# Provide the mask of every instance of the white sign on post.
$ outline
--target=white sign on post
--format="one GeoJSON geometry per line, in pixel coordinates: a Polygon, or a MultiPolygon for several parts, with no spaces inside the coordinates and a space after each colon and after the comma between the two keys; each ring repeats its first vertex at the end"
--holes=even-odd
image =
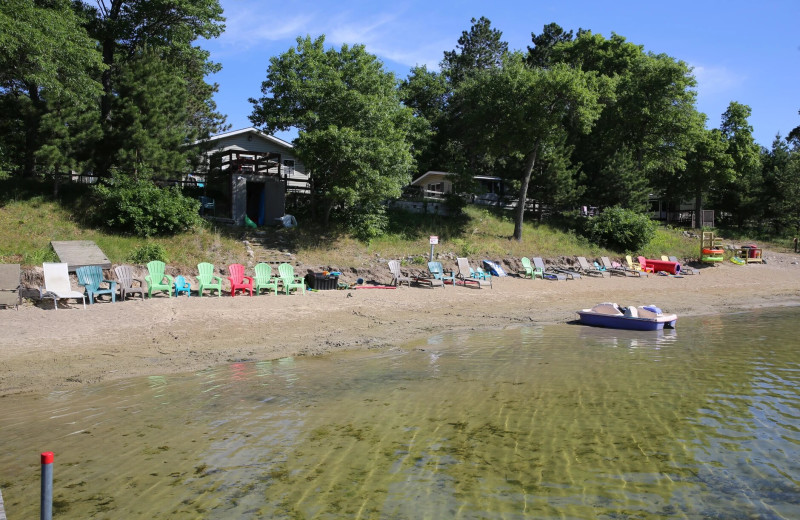
{"type": "Polygon", "coordinates": [[[438,244],[438,236],[430,236],[430,243],[431,245],[435,245],[438,244]]]}

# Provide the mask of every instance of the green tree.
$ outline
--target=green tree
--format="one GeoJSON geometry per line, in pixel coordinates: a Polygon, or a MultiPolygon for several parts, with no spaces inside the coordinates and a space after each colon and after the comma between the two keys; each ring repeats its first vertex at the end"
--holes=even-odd
{"type": "Polygon", "coordinates": [[[557,148],[561,143],[568,124],[575,129],[587,132],[600,113],[599,93],[605,85],[596,76],[562,64],[557,64],[547,69],[535,69],[528,67],[521,52],[506,54],[501,68],[476,70],[466,78],[454,94],[462,111],[463,123],[473,129],[473,135],[481,135],[481,143],[477,143],[492,161],[506,161],[522,165],[516,176],[519,181],[519,201],[515,218],[514,239],[521,240],[526,200],[533,171],[546,151],[557,148]]]}
{"type": "Polygon", "coordinates": [[[555,29],[554,35],[544,40],[559,39],[546,54],[551,63],[562,63],[614,79],[614,90],[601,99],[603,110],[591,133],[571,132],[571,142],[575,147],[573,161],[582,164],[587,186],[587,197],[598,206],[620,204],[626,208],[640,209],[646,204],[649,193],[660,181],[685,169],[685,158],[693,143],[693,130],[702,125],[702,117],[695,108],[696,82],[687,64],[666,55],[646,52],[642,46],[628,42],[624,37],[614,34],[607,39],[590,31],[580,31],[572,41],[555,29]],[[608,190],[609,175],[619,177],[616,184],[623,189],[608,190]]]}
{"type": "MultiPolygon", "coordinates": [[[[88,100],[96,99],[100,92],[100,84],[95,79],[103,67],[94,42],[81,26],[81,21],[72,10],[68,0],[55,0],[44,2],[29,0],[6,0],[0,4],[0,104],[4,116],[0,120],[0,149],[10,163],[9,167],[21,172],[25,177],[37,174],[36,161],[37,154],[42,145],[47,143],[41,134],[42,118],[48,114],[49,107],[83,105],[88,100]]],[[[58,142],[50,142],[55,147],[58,142]]],[[[51,116],[49,124],[54,123],[51,116]]]]}
{"type": "Polygon", "coordinates": [[[186,143],[187,100],[188,94],[185,82],[181,77],[174,74],[169,63],[154,50],[140,51],[135,59],[130,59],[117,67],[114,80],[116,91],[106,132],[106,138],[114,151],[113,163],[120,165],[122,171],[131,174],[136,178],[171,178],[177,172],[185,170],[189,156],[195,152],[182,144],[186,143]]]}
{"type": "Polygon", "coordinates": [[[720,209],[731,214],[738,226],[742,227],[747,220],[758,216],[760,209],[758,202],[758,194],[761,188],[761,147],[756,143],[752,134],[753,130],[747,119],[751,116],[751,110],[749,106],[732,101],[723,115],[720,130],[728,145],[727,152],[732,158],[735,175],[723,188],[718,195],[716,203],[720,209]]]}
{"type": "Polygon", "coordinates": [[[763,180],[763,187],[760,198],[760,203],[765,209],[765,219],[771,223],[773,232],[780,235],[788,231],[795,233],[800,232],[800,148],[797,139],[792,138],[784,140],[776,136],[771,149],[763,151],[762,156],[763,180]]]}
{"type": "Polygon", "coordinates": [[[547,67],[551,63],[551,59],[555,46],[561,43],[566,43],[573,40],[573,31],[566,31],[556,23],[551,23],[544,26],[541,34],[531,33],[531,38],[533,45],[528,47],[528,63],[533,67],[547,67]]]}
{"type": "MultiPolygon", "coordinates": [[[[107,66],[101,77],[103,92],[99,106],[100,123],[103,129],[103,137],[96,147],[96,168],[100,174],[107,175],[114,166],[121,166],[115,162],[124,157],[115,150],[118,130],[114,125],[113,109],[130,104],[119,101],[116,81],[126,76],[121,70],[130,61],[138,61],[145,50],[159,53],[161,59],[170,66],[171,75],[184,81],[186,94],[183,101],[186,105],[184,120],[179,122],[184,126],[185,141],[192,141],[220,128],[225,119],[215,112],[215,106],[211,97],[216,90],[216,85],[205,84],[205,75],[220,69],[218,65],[208,61],[209,53],[192,45],[197,39],[217,37],[224,30],[222,12],[219,0],[97,0],[92,2],[76,0],[74,6],[86,20],[86,25],[91,35],[97,39],[103,63],[107,66]]],[[[172,141],[167,141],[164,146],[171,146],[172,141]]]]}
{"type": "Polygon", "coordinates": [[[677,189],[673,192],[678,199],[688,196],[694,197],[695,202],[696,226],[700,227],[701,221],[700,217],[704,198],[707,194],[717,192],[734,178],[735,174],[733,158],[728,154],[728,144],[723,134],[717,129],[702,129],[699,134],[694,146],[687,156],[687,164],[685,170],[679,174],[673,184],[677,189]]]}
{"type": "Polygon", "coordinates": [[[472,26],[469,31],[462,31],[462,35],[458,40],[456,49],[445,52],[441,65],[442,70],[450,83],[455,86],[474,70],[497,68],[501,66],[503,57],[508,51],[508,43],[502,40],[502,32],[491,27],[491,21],[484,16],[477,20],[472,17],[471,22],[472,26]]]}
{"type": "Polygon", "coordinates": [[[383,64],[360,45],[325,49],[323,35],[316,39],[298,37],[296,46],[280,56],[271,58],[266,80],[262,84],[262,98],[250,100],[254,108],[250,120],[268,132],[297,128],[296,152],[311,172],[314,197],[312,207],[320,206],[322,224],[328,226],[334,207],[346,212],[357,206],[365,215],[378,211],[372,202],[400,195],[402,187],[408,184],[413,163],[409,133],[412,127],[413,111],[400,102],[396,79],[392,73],[384,71],[383,64]]]}

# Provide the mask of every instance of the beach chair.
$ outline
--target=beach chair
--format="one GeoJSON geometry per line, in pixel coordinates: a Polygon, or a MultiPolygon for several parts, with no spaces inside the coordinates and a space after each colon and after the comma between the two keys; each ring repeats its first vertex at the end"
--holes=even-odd
{"type": "Polygon", "coordinates": [[[617,267],[610,261],[609,257],[605,256],[600,258],[604,269],[609,272],[611,276],[617,275],[618,276],[628,276],[628,272],[621,266],[617,267]]]}
{"type": "Polygon", "coordinates": [[[136,278],[133,273],[133,269],[127,265],[121,265],[114,268],[114,271],[117,278],[121,301],[125,301],[128,294],[139,294],[144,301],[145,285],[144,279],[136,278]],[[133,285],[136,281],[139,285],[133,285]]]}
{"type": "Polygon", "coordinates": [[[581,255],[577,257],[578,262],[581,272],[586,274],[590,276],[600,277],[604,277],[605,273],[594,266],[588,263],[587,259],[581,255]]]}
{"type": "Polygon", "coordinates": [[[254,288],[256,295],[260,294],[260,290],[265,289],[268,291],[272,289],[275,296],[278,292],[278,279],[272,276],[272,269],[269,264],[262,262],[255,265],[254,270],[255,275],[254,280],[254,288]]]}
{"type": "Polygon", "coordinates": [[[484,279],[475,277],[475,271],[470,266],[467,258],[457,258],[458,272],[456,276],[463,286],[472,285],[481,288],[485,285],[489,285],[492,289],[492,282],[491,277],[488,279],[484,279]]]}
{"type": "Polygon", "coordinates": [[[234,297],[237,290],[249,291],[251,297],[253,294],[253,278],[244,274],[246,268],[241,264],[232,264],[228,266],[229,277],[228,278],[231,288],[231,296],[234,297]]]}
{"type": "Polygon", "coordinates": [[[17,309],[22,302],[21,295],[20,264],[0,264],[0,305],[7,307],[13,306],[17,309]]]}
{"type": "Polygon", "coordinates": [[[439,262],[433,261],[435,262],[428,262],[428,269],[430,273],[434,279],[441,280],[443,283],[447,283],[448,279],[454,286],[456,284],[456,280],[454,272],[452,270],[448,275],[444,270],[442,264],[439,262]]]}
{"type": "Polygon", "coordinates": [[[651,273],[655,273],[655,268],[647,263],[647,259],[643,256],[638,256],[637,259],[641,270],[645,272],[651,273]]]}
{"type": "Polygon", "coordinates": [[[634,262],[631,255],[626,255],[626,260],[627,266],[625,266],[627,271],[633,273],[637,276],[642,276],[647,277],[648,273],[642,269],[640,264],[638,262],[634,262]]]}
{"type": "Polygon", "coordinates": [[[153,291],[163,291],[167,293],[168,297],[171,297],[174,282],[174,278],[172,276],[165,274],[166,264],[161,261],[155,260],[147,263],[148,275],[144,276],[148,286],[148,297],[152,299],[153,291]]]}
{"type": "Polygon", "coordinates": [[[299,290],[303,296],[305,294],[305,280],[301,277],[295,275],[293,266],[287,263],[283,263],[278,266],[279,275],[286,294],[289,295],[292,289],[299,290]]]}
{"type": "Polygon", "coordinates": [[[401,263],[397,260],[390,260],[388,263],[389,268],[392,275],[392,285],[397,286],[401,285],[405,282],[410,288],[411,281],[412,281],[411,277],[404,275],[401,270],[401,263]]]}
{"type": "Polygon", "coordinates": [[[104,279],[103,271],[101,267],[97,265],[89,265],[76,268],[76,273],[78,280],[78,284],[84,287],[84,291],[89,298],[89,303],[93,305],[95,297],[105,294],[111,295],[112,303],[115,302],[117,289],[117,282],[115,281],[104,279]],[[108,285],[105,288],[101,285],[108,285]]]}
{"type": "Polygon", "coordinates": [[[222,282],[222,277],[214,274],[214,268],[213,264],[206,262],[202,262],[197,265],[198,271],[197,282],[198,280],[198,296],[202,296],[204,290],[211,290],[209,291],[217,290],[218,296],[221,296],[222,282]]]}
{"type": "Polygon", "coordinates": [[[541,276],[544,280],[567,280],[567,276],[565,274],[554,272],[550,270],[546,267],[542,258],[540,257],[533,257],[533,263],[536,269],[536,274],[541,276]]]}
{"type": "Polygon", "coordinates": [[[189,283],[184,276],[180,275],[175,277],[175,280],[173,286],[176,298],[181,293],[186,293],[187,296],[191,297],[191,287],[189,283]]]}
{"type": "Polygon", "coordinates": [[[518,273],[524,278],[528,278],[535,279],[535,268],[531,263],[530,259],[526,257],[522,257],[521,262],[524,269],[518,273]]]}
{"type": "Polygon", "coordinates": [[[49,298],[53,298],[54,303],[54,307],[57,311],[57,303],[59,299],[80,299],[83,303],[83,308],[86,309],[85,297],[84,293],[80,291],[76,291],[71,288],[67,263],[43,263],[44,277],[45,288],[39,287],[39,291],[40,299],[49,298]]]}

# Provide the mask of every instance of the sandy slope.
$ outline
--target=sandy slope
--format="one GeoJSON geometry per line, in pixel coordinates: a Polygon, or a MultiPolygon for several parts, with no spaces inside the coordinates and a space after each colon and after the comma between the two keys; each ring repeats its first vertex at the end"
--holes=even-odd
{"type": "Polygon", "coordinates": [[[602,301],[614,301],[623,305],[655,303],[665,310],[679,315],[726,313],[757,307],[800,304],[800,256],[765,252],[768,264],[739,267],[730,263],[702,269],[701,275],[679,278],[654,276],[644,279],[618,277],[557,282],[496,277],[493,289],[473,289],[463,287],[335,290],[289,296],[165,298],[112,304],[101,302],[82,310],[79,304],[53,311],[51,303],[39,306],[28,304],[17,310],[0,310],[0,396],[25,392],[43,392],[133,376],[187,372],[233,361],[273,359],[286,356],[319,355],[347,349],[402,347],[407,341],[433,333],[547,322],[566,322],[577,318],[575,311],[602,301]]]}

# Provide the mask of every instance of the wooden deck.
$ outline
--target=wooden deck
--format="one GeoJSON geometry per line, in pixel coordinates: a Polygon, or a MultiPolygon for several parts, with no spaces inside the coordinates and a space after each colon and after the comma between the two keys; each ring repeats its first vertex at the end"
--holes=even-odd
{"type": "Polygon", "coordinates": [[[52,241],[51,244],[60,261],[68,264],[68,271],[73,272],[79,267],[90,265],[98,265],[104,269],[111,269],[111,262],[93,241],[52,241]]]}

